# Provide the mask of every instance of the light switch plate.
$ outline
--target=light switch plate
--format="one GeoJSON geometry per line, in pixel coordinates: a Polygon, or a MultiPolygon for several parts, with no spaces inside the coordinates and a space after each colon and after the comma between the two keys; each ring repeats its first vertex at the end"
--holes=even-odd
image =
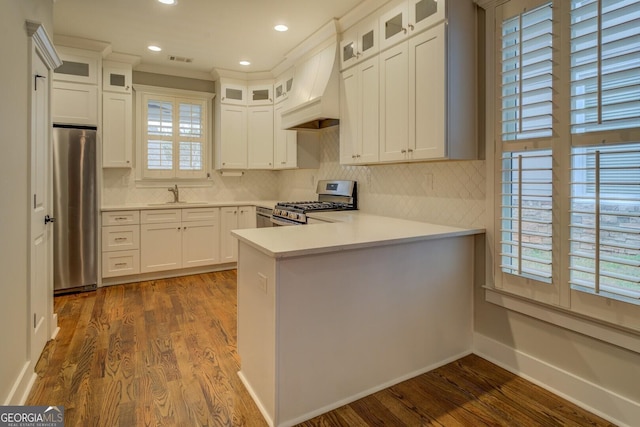
{"type": "Polygon", "coordinates": [[[267,277],[261,273],[258,273],[258,285],[260,289],[266,293],[267,293],[267,277]]]}

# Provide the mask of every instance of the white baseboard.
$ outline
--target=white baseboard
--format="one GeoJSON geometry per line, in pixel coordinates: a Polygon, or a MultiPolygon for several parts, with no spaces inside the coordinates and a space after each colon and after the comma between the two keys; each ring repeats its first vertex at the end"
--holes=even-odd
{"type": "Polygon", "coordinates": [[[31,389],[37,377],[34,371],[31,361],[27,361],[24,365],[3,404],[4,405],[23,405],[26,400],[31,389]]]}
{"type": "Polygon", "coordinates": [[[241,381],[244,385],[247,390],[255,403],[262,414],[269,427],[273,427],[274,425],[273,421],[269,415],[268,412],[257,395],[253,389],[251,385],[247,380],[242,371],[238,371],[238,375],[241,381]]]}
{"type": "Polygon", "coordinates": [[[619,426],[635,426],[640,418],[640,404],[562,369],[537,358],[515,349],[481,334],[474,333],[474,353],[499,366],[543,388],[548,390],[581,407],[619,426]]]}

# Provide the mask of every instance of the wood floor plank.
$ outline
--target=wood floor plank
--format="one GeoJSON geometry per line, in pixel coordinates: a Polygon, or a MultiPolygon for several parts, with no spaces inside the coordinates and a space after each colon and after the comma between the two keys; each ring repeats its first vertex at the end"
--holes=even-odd
{"type": "MultiPolygon", "coordinates": [[[[236,271],[231,271],[136,283],[99,289],[95,292],[57,296],[53,300],[60,330],[55,340],[49,342],[36,366],[37,379],[26,403],[30,405],[65,405],[65,426],[154,426],[232,426],[263,427],[267,424],[237,375],[241,365],[237,350],[237,302],[236,271]]],[[[536,426],[541,425],[610,426],[608,422],[474,355],[469,356],[299,424],[308,427],[410,426],[536,426]]]]}

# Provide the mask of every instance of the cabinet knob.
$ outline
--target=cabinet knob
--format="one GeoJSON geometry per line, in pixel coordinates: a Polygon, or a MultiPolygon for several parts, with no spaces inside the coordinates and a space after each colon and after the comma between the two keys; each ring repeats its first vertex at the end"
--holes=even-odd
{"type": "Polygon", "coordinates": [[[410,148],[406,151],[408,151],[408,153],[412,153],[414,150],[410,148]]]}
{"type": "Polygon", "coordinates": [[[404,34],[407,34],[408,31],[407,28],[402,28],[404,34]]]}
{"type": "Polygon", "coordinates": [[[287,163],[284,161],[281,162],[282,166],[283,165],[287,163]]]}
{"type": "Polygon", "coordinates": [[[402,149],[401,152],[403,154],[405,154],[407,151],[408,150],[402,149]]]}
{"type": "Polygon", "coordinates": [[[410,24],[408,26],[411,31],[415,30],[414,29],[414,25],[410,24]]]}

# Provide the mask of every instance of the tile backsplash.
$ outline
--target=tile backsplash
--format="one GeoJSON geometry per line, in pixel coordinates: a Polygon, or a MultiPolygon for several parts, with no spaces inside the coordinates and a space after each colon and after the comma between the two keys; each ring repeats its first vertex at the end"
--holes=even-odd
{"type": "Polygon", "coordinates": [[[339,164],[339,129],[335,127],[323,131],[321,142],[321,165],[319,169],[282,171],[279,177],[279,200],[312,200],[316,198],[315,185],[318,179],[346,179],[358,181],[359,209],[368,213],[455,226],[478,227],[485,227],[485,185],[486,173],[484,160],[394,164],[365,166],[345,166],[339,164]]]}
{"type": "MultiPolygon", "coordinates": [[[[318,179],[349,179],[358,181],[359,209],[365,212],[381,215],[456,226],[485,227],[485,160],[457,161],[361,166],[344,166],[339,164],[339,130],[336,126],[323,131],[321,139],[321,165],[319,169],[296,170],[274,172],[266,171],[246,171],[242,177],[223,177],[217,172],[213,172],[210,185],[198,187],[181,186],[181,199],[193,201],[282,200],[313,200],[317,198],[315,191],[318,179]]],[[[171,200],[172,194],[167,191],[168,186],[154,187],[142,187],[136,184],[134,170],[105,169],[103,173],[103,188],[102,199],[105,206],[166,202],[171,200]]]]}

